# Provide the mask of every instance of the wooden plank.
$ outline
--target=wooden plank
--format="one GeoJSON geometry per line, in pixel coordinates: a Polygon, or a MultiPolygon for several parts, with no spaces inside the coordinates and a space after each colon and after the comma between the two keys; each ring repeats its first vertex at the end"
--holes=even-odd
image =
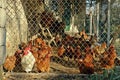
{"type": "Polygon", "coordinates": [[[5,76],[6,78],[10,78],[15,79],[16,78],[17,79],[21,78],[19,79],[25,79],[23,80],[27,79],[25,80],[30,79],[32,80],[33,79],[44,79],[53,78],[59,76],[63,77],[70,76],[68,77],[80,76],[78,77],[83,76],[88,76],[85,74],[71,74],[57,73],[9,73],[8,75],[8,72],[5,76]]]}
{"type": "Polygon", "coordinates": [[[51,63],[51,68],[53,68],[64,73],[73,74],[79,74],[79,69],[73,68],[69,68],[56,63],[52,62],[51,63]],[[56,68],[56,66],[57,66],[57,67],[56,68]]]}

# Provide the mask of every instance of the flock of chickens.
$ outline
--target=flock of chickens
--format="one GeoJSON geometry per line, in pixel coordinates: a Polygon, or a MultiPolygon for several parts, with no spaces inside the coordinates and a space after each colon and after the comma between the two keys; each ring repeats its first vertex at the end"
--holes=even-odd
{"type": "MultiPolygon", "coordinates": [[[[45,11],[41,14],[41,18],[40,23],[42,26],[43,27],[48,27],[51,33],[54,34],[55,34],[55,40],[58,45],[59,45],[58,48],[57,55],[62,58],[67,57],[68,57],[68,61],[71,59],[73,59],[73,61],[76,61],[76,65],[77,63],[80,71],[80,73],[87,74],[91,74],[95,72],[97,72],[97,70],[104,69],[111,69],[113,68],[115,64],[115,60],[117,56],[116,51],[114,45],[111,44],[111,45],[107,47],[105,42],[100,44],[97,41],[97,39],[95,35],[93,36],[88,36],[85,32],[85,30],[82,31],[78,34],[77,34],[73,37],[64,33],[65,23],[60,21],[56,20],[52,13],[49,12],[49,11],[45,11]]],[[[52,55],[52,47],[48,46],[44,40],[42,39],[46,39],[43,37],[39,37],[35,39],[30,41],[27,43],[22,43],[19,45],[19,49],[17,50],[13,56],[7,56],[4,65],[4,69],[10,71],[14,70],[15,69],[20,69],[19,67],[23,67],[21,69],[22,69],[27,72],[27,73],[32,71],[34,69],[32,68],[37,68],[37,71],[40,72],[49,72],[50,68],[50,59],[52,55]]]]}
{"type": "Polygon", "coordinates": [[[62,58],[65,58],[63,57],[67,56],[69,61],[69,59],[74,59],[78,65],[80,72],[80,73],[85,74],[93,74],[95,72],[101,73],[104,69],[108,69],[108,70],[113,68],[115,64],[115,60],[117,57],[116,51],[114,45],[110,44],[110,45],[108,48],[105,42],[100,44],[98,42],[97,44],[97,39],[95,35],[93,36],[88,37],[84,30],[78,34],[81,36],[76,38],[74,37],[72,37],[68,35],[60,42],[62,43],[58,50],[58,56],[62,58]]]}
{"type": "MultiPolygon", "coordinates": [[[[60,42],[59,43],[57,54],[60,58],[68,57],[68,61],[71,59],[75,61],[79,68],[80,72],[80,73],[85,74],[92,74],[95,72],[105,69],[111,69],[113,68],[115,64],[115,60],[117,56],[116,51],[114,45],[111,44],[109,47],[107,47],[105,42],[100,44],[99,43],[98,44],[95,36],[92,36],[88,37],[84,30],[79,34],[81,36],[77,37],[72,37],[68,35],[67,35],[62,39],[56,40],[60,42]]],[[[38,72],[49,72],[50,68],[50,59],[52,55],[52,51],[53,51],[52,47],[48,46],[45,41],[38,37],[38,38],[35,39],[30,41],[27,43],[22,43],[19,45],[19,49],[16,51],[14,55],[6,58],[4,65],[4,69],[10,71],[14,70],[16,67],[20,67],[21,66],[24,71],[27,72],[27,73],[32,71],[34,67],[35,68],[36,68],[38,72]]]]}
{"type": "Polygon", "coordinates": [[[34,40],[29,41],[26,45],[26,43],[22,43],[19,45],[19,49],[16,51],[14,55],[9,57],[7,55],[7,57],[4,64],[4,69],[10,71],[14,70],[15,68],[20,69],[21,66],[22,68],[26,73],[27,71],[27,73],[32,71],[34,67],[36,68],[38,72],[49,72],[50,68],[50,58],[52,54],[52,48],[47,45],[46,44],[41,38],[37,38],[34,40]]]}

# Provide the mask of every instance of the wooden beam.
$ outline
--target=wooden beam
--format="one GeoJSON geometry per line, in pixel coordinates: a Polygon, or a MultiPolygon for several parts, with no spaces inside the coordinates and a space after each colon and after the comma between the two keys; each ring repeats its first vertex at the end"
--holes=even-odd
{"type": "Polygon", "coordinates": [[[99,19],[100,13],[99,15],[100,11],[100,4],[99,0],[97,0],[97,30],[96,31],[97,39],[98,41],[99,31],[99,19]]]}
{"type": "Polygon", "coordinates": [[[91,0],[90,7],[90,35],[92,35],[92,31],[93,27],[92,22],[93,24],[93,13],[92,6],[92,2],[91,0]]]}

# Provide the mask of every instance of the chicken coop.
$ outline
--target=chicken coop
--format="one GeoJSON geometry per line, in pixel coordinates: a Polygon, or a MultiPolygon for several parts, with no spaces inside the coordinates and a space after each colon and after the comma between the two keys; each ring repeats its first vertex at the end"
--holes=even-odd
{"type": "Polygon", "coordinates": [[[0,58],[1,70],[0,74],[3,76],[3,80],[5,79],[16,80],[35,80],[43,78],[43,80],[98,80],[99,77],[102,80],[119,80],[120,78],[120,20],[120,0],[1,0],[0,3],[0,53],[0,58]]]}

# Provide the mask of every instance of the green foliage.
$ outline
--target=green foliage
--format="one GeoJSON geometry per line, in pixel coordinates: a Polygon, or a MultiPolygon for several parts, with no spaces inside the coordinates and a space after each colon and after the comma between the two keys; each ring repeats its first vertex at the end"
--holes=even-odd
{"type": "Polygon", "coordinates": [[[94,74],[89,76],[88,80],[120,80],[120,74],[119,70],[120,68],[118,67],[116,67],[112,70],[105,70],[104,69],[103,74],[94,74]]]}

